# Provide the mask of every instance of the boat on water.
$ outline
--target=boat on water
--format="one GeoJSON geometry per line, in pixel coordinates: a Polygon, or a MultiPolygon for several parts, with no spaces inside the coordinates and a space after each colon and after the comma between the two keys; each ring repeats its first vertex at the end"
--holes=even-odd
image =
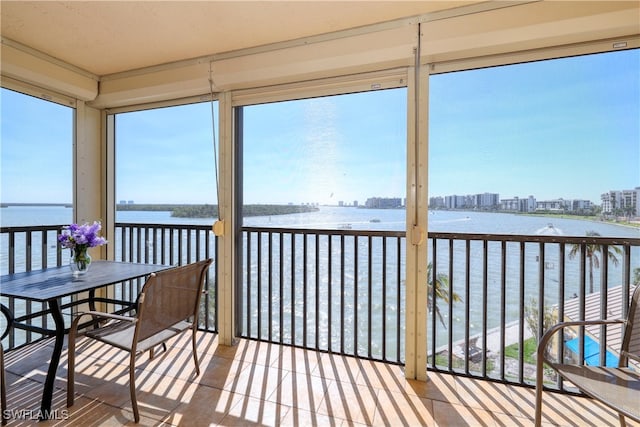
{"type": "Polygon", "coordinates": [[[541,235],[564,235],[563,231],[556,227],[551,223],[549,223],[544,227],[536,231],[536,234],[541,235]]]}
{"type": "Polygon", "coordinates": [[[348,230],[352,229],[352,225],[350,223],[346,223],[344,224],[340,224],[338,227],[338,229],[344,230],[348,230]]]}
{"type": "Polygon", "coordinates": [[[369,221],[372,223],[379,223],[382,221],[378,218],[373,218],[369,221]]]}

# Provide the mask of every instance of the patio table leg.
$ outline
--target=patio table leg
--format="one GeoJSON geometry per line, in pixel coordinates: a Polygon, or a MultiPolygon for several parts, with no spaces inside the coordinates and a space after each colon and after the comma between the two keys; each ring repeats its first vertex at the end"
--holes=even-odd
{"type": "Polygon", "coordinates": [[[56,327],[55,332],[55,340],[54,347],[45,381],[41,405],[40,420],[50,419],[52,415],[51,411],[53,388],[63,346],[65,329],[61,309],[58,300],[54,298],[47,301],[56,327]]]}

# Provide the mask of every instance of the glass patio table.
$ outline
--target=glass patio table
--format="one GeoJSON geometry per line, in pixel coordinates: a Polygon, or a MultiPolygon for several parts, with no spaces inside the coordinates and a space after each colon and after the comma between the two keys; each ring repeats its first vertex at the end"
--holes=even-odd
{"type": "Polygon", "coordinates": [[[66,330],[62,309],[88,302],[91,309],[95,309],[95,302],[104,302],[126,306],[120,312],[129,310],[134,306],[135,302],[95,297],[95,291],[100,288],[122,282],[145,277],[149,274],[171,268],[167,265],[145,264],[108,261],[92,261],[90,270],[83,275],[75,276],[68,266],[53,267],[40,270],[17,273],[0,276],[0,296],[8,297],[36,302],[47,303],[49,309],[15,317],[14,328],[34,331],[44,335],[55,336],[54,348],[46,376],[42,398],[40,415],[41,419],[50,418],[54,382],[61,355],[66,330]],[[55,323],[55,330],[24,323],[30,319],[45,315],[50,313],[55,323]],[[75,296],[88,291],[88,299],[77,300],[62,306],[61,301],[62,297],[75,296]]]}

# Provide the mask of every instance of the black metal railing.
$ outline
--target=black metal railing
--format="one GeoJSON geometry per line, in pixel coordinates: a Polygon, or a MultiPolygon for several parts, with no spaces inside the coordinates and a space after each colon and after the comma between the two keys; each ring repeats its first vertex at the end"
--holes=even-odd
{"type": "Polygon", "coordinates": [[[64,225],[53,225],[49,226],[32,226],[0,227],[0,275],[11,274],[22,271],[28,271],[46,268],[50,266],[60,266],[63,262],[63,256],[57,241],[57,237],[62,231],[64,225]]]}
{"type": "MultiPolygon", "coordinates": [[[[564,319],[581,320],[590,317],[625,315],[630,290],[640,267],[640,238],[617,238],[429,233],[428,246],[429,278],[425,284],[431,301],[427,322],[428,369],[530,386],[535,375],[531,355],[538,338],[550,322],[564,319]]],[[[242,227],[242,252],[236,302],[238,335],[248,338],[400,364],[404,364],[405,274],[405,232],[242,227]]],[[[117,223],[115,240],[116,260],[151,263],[182,264],[214,256],[217,243],[208,226],[117,223]]],[[[60,249],[55,238],[63,226],[5,227],[0,229],[0,268],[3,274],[68,263],[68,254],[60,249]]],[[[575,332],[579,345],[574,355],[560,345],[553,350],[559,358],[573,357],[580,361],[586,360],[584,344],[586,336],[597,339],[600,361],[616,349],[605,344],[608,337],[615,337],[618,332],[603,329],[594,332],[580,329],[575,332]]],[[[216,332],[217,284],[216,269],[212,267],[203,306],[202,329],[216,332]]],[[[39,306],[3,298],[1,300],[15,311],[33,312],[43,309],[39,306]]],[[[128,283],[114,289],[119,297],[134,298],[139,290],[138,283],[128,283]]],[[[39,337],[8,337],[10,348],[39,337]]],[[[562,388],[562,383],[549,379],[549,386],[562,388]]]]}
{"type": "Polygon", "coordinates": [[[404,319],[404,232],[291,229],[243,227],[243,248],[242,283],[239,308],[240,334],[244,337],[396,363],[402,363],[404,319]]]}
{"type": "MultiPolygon", "coordinates": [[[[447,277],[449,296],[456,294],[460,300],[437,298],[435,285],[431,287],[431,295],[441,313],[446,313],[441,323],[433,309],[429,323],[429,368],[518,384],[533,384],[535,380],[535,362],[532,354],[537,345],[537,340],[551,324],[561,320],[582,320],[589,318],[625,317],[629,302],[629,294],[634,285],[634,271],[640,267],[640,239],[628,238],[457,234],[449,233],[429,233],[429,260],[432,264],[432,282],[438,277],[447,277]]],[[[603,328],[592,336],[598,343],[599,361],[604,364],[606,354],[619,350],[619,332],[603,328]]],[[[585,360],[585,345],[579,344],[577,354],[570,355],[563,345],[556,345],[555,352],[557,358],[573,357],[578,364],[585,360]]],[[[580,343],[584,343],[585,331],[583,327],[574,333],[580,343]]],[[[549,386],[563,387],[561,383],[548,378],[549,386]]]]}
{"type": "MultiPolygon", "coordinates": [[[[142,224],[136,223],[116,223],[116,260],[121,261],[171,265],[183,265],[212,257],[215,263],[218,240],[211,231],[211,227],[206,225],[142,224]]],[[[218,293],[217,288],[218,281],[216,268],[212,265],[207,274],[207,281],[205,285],[200,316],[200,325],[201,329],[212,332],[217,332],[218,293]]],[[[127,287],[123,287],[119,296],[134,298],[140,291],[140,283],[129,283],[127,287]]]]}

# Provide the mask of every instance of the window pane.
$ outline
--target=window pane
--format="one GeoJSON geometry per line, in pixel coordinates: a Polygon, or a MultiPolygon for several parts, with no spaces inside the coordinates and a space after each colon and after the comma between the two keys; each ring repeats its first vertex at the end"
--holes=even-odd
{"type": "Polygon", "coordinates": [[[561,315],[566,319],[611,317],[598,309],[619,306],[622,285],[629,286],[629,275],[640,267],[640,252],[632,244],[628,262],[620,245],[576,244],[558,236],[595,236],[638,238],[638,229],[627,222],[640,219],[640,206],[635,201],[631,220],[608,213],[604,203],[607,193],[640,194],[640,49],[503,66],[429,76],[429,229],[431,238],[428,255],[430,290],[439,288],[460,297],[460,301],[444,298],[435,292],[430,296],[429,349],[436,356],[430,363],[478,372],[496,377],[502,374],[508,380],[531,381],[538,336],[561,315]],[[435,232],[476,233],[477,239],[433,237],[435,232]],[[512,243],[501,238],[504,234],[520,235],[512,243]],[[597,292],[606,289],[606,304],[597,292]],[[471,362],[467,368],[463,359],[468,356],[471,362]]]}
{"type": "MultiPolygon", "coordinates": [[[[429,143],[429,192],[431,208],[591,215],[610,214],[603,202],[603,194],[613,191],[638,190],[640,170],[640,52],[636,49],[430,76],[429,143]]],[[[432,220],[429,227],[433,231],[466,231],[533,234],[541,227],[524,227],[522,215],[512,222],[506,215],[498,221],[476,221],[466,215],[448,218],[450,222],[432,220]],[[465,217],[471,221],[451,222],[465,217]],[[495,225],[504,222],[503,229],[495,225]]],[[[568,224],[564,234],[584,235],[585,227],[572,227],[568,224]]],[[[602,230],[601,234],[618,234],[610,227],[602,230]]],[[[636,203],[633,216],[640,216],[640,207],[636,203]]]]}
{"type": "MultiPolygon", "coordinates": [[[[216,205],[217,198],[211,104],[207,102],[188,105],[117,114],[116,121],[116,200],[118,204],[140,205],[149,204],[182,205],[216,205]]],[[[171,212],[167,209],[161,214],[155,214],[147,210],[147,214],[120,211],[116,214],[118,222],[125,220],[166,223],[171,217],[171,212]]],[[[183,222],[192,222],[211,223],[212,214],[205,218],[199,218],[193,215],[186,218],[182,218],[183,222]]],[[[214,116],[217,117],[218,104],[214,102],[214,116]]],[[[215,134],[217,139],[217,120],[215,126],[215,134]]]]}
{"type": "MultiPolygon", "coordinates": [[[[273,217],[265,216],[267,223],[280,226],[302,226],[316,228],[334,228],[348,225],[358,229],[369,228],[404,229],[404,217],[404,211],[397,209],[381,220],[379,210],[357,209],[382,198],[376,206],[403,207],[405,198],[406,167],[406,88],[300,100],[244,107],[243,112],[243,205],[266,204],[311,206],[319,210],[309,215],[273,217]],[[380,218],[381,222],[369,222],[380,218]]],[[[260,222],[256,217],[244,218],[245,225],[254,225],[260,222]]]]}
{"type": "Polygon", "coordinates": [[[28,225],[67,224],[72,218],[72,210],[63,205],[70,206],[73,200],[72,193],[73,125],[74,109],[51,102],[2,88],[1,131],[1,139],[2,143],[0,176],[1,188],[0,197],[3,204],[19,203],[24,204],[46,203],[60,206],[11,206],[2,210],[1,220],[2,226],[28,225]]]}
{"type": "Polygon", "coordinates": [[[241,287],[237,296],[240,336],[381,359],[402,360],[403,290],[404,276],[402,248],[404,232],[371,233],[367,230],[405,230],[406,144],[406,89],[397,89],[283,102],[246,107],[242,108],[242,151],[243,233],[238,245],[242,250],[241,287]],[[287,230],[283,232],[278,227],[288,229],[299,228],[319,230],[315,233],[287,230]]]}

